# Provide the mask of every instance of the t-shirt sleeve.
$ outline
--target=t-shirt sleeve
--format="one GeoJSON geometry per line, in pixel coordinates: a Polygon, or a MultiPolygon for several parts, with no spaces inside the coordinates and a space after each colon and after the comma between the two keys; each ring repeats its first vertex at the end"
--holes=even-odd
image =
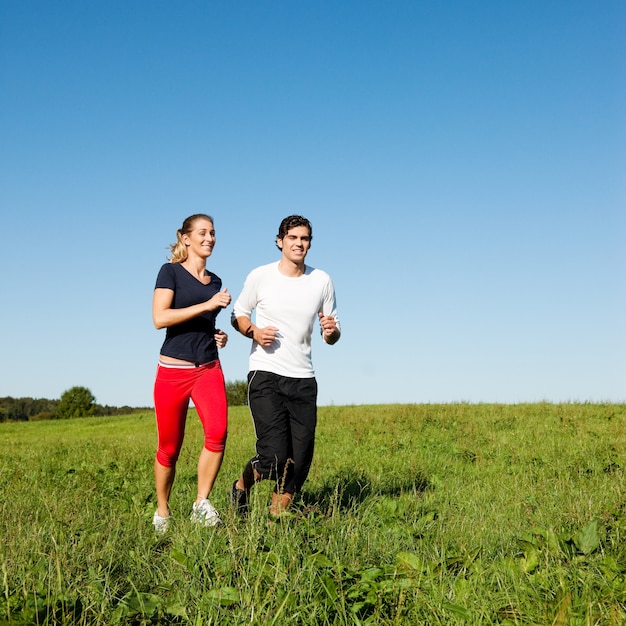
{"type": "Polygon", "coordinates": [[[155,289],[160,288],[169,289],[175,292],[176,288],[175,277],[171,264],[167,263],[162,266],[159,272],[156,280],[155,289]]]}

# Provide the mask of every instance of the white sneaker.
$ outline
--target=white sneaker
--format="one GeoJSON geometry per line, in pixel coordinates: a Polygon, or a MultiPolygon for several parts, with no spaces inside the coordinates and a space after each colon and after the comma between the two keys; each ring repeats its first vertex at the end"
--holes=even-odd
{"type": "Polygon", "coordinates": [[[194,522],[206,526],[217,526],[221,521],[220,517],[216,509],[212,505],[208,499],[205,499],[193,504],[190,520],[194,522]]]}
{"type": "Polygon", "coordinates": [[[157,509],[154,514],[153,519],[153,523],[156,534],[162,535],[166,533],[169,528],[172,519],[172,515],[166,516],[160,516],[157,509]]]}

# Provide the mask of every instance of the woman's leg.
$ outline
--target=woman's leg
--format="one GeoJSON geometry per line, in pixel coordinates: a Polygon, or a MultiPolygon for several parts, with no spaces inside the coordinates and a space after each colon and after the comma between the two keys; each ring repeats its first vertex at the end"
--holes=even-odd
{"type": "Polygon", "coordinates": [[[221,366],[219,362],[211,366],[208,366],[203,370],[196,383],[191,394],[204,430],[204,445],[198,461],[198,480],[197,503],[204,499],[208,498],[217,477],[223,458],[227,432],[227,405],[225,383],[221,366]]]}
{"type": "Polygon", "coordinates": [[[158,437],[157,453],[154,464],[154,470],[158,511],[158,516],[167,517],[170,513],[168,503],[175,477],[177,461],[183,441],[189,400],[189,392],[187,388],[189,380],[185,375],[185,371],[169,368],[158,367],[154,390],[155,411],[158,437]]]}
{"type": "Polygon", "coordinates": [[[175,476],[175,466],[168,467],[161,465],[155,457],[154,467],[157,501],[157,514],[161,517],[168,517],[170,514],[169,504],[168,503],[175,476]]]}
{"type": "Polygon", "coordinates": [[[198,486],[196,503],[199,503],[202,499],[207,499],[212,490],[215,481],[222,463],[224,452],[216,452],[203,448],[200,454],[198,465],[198,486]]]}

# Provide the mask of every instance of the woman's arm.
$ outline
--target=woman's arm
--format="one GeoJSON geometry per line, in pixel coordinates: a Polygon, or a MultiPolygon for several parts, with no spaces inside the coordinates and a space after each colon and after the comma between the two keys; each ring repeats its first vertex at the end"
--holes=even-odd
{"type": "Polygon", "coordinates": [[[226,288],[205,302],[179,309],[175,309],[171,307],[174,296],[174,291],[170,289],[160,288],[155,288],[153,299],[152,313],[154,326],[158,329],[166,328],[172,326],[185,322],[207,312],[216,311],[229,305],[231,301],[231,297],[226,288]]]}

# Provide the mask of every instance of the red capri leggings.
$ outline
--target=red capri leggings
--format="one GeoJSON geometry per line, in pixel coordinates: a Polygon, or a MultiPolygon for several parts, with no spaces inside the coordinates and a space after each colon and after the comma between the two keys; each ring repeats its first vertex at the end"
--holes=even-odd
{"type": "Polygon", "coordinates": [[[175,465],[182,447],[189,401],[193,400],[204,430],[204,448],[214,452],[224,451],[227,434],[227,403],[224,377],[220,362],[216,361],[211,363],[191,368],[172,368],[158,365],[154,389],[154,398],[158,439],[157,460],[162,466],[171,467],[175,465]]]}

